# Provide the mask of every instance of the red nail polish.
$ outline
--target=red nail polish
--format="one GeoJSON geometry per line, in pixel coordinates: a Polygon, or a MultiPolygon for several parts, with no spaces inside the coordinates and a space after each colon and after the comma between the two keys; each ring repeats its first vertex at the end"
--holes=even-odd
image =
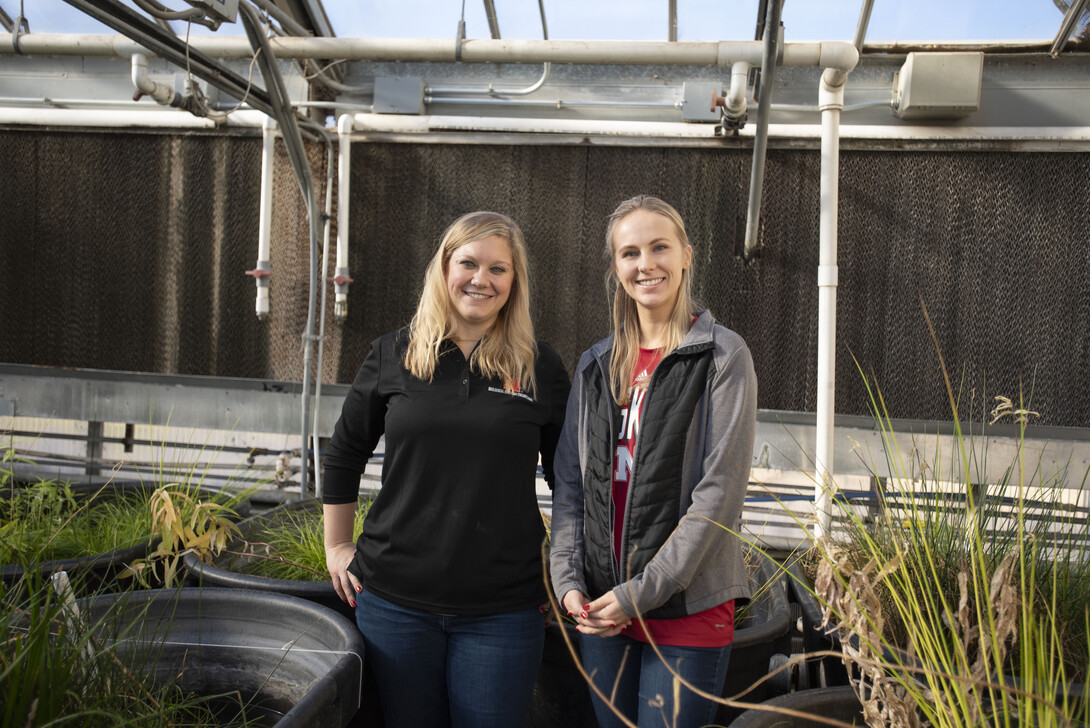
{"type": "Polygon", "coordinates": [[[583,605],[583,609],[585,610],[589,610],[590,609],[590,605],[589,604],[587,605],[583,605]]]}
{"type": "Polygon", "coordinates": [[[615,623],[611,623],[610,626],[612,627],[616,627],[616,624],[615,623]]]}
{"type": "Polygon", "coordinates": [[[584,611],[585,612],[581,612],[581,616],[583,619],[587,619],[588,617],[587,613],[584,611]]]}
{"type": "Polygon", "coordinates": [[[351,607],[355,608],[356,606],[356,602],[354,601],[350,601],[352,602],[349,602],[351,607]]]}
{"type": "Polygon", "coordinates": [[[567,611],[567,615],[569,616],[573,616],[573,612],[569,611],[567,611]]]}
{"type": "Polygon", "coordinates": [[[354,590],[358,593],[362,591],[362,587],[357,585],[354,590]]]}

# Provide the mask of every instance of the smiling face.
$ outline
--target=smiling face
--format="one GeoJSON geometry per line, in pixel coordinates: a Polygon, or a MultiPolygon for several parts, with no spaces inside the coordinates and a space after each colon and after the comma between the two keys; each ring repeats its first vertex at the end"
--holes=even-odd
{"type": "Polygon", "coordinates": [[[514,269],[511,246],[505,238],[494,235],[474,240],[456,249],[447,264],[446,287],[450,300],[456,338],[479,338],[491,328],[507,301],[514,282],[514,269]]]}
{"type": "Polygon", "coordinates": [[[641,318],[648,316],[658,320],[672,315],[683,280],[683,273],[691,263],[692,247],[681,242],[673,223],[666,216],[644,209],[636,209],[617,222],[612,231],[612,258],[614,271],[622,288],[636,303],[641,318]]]}

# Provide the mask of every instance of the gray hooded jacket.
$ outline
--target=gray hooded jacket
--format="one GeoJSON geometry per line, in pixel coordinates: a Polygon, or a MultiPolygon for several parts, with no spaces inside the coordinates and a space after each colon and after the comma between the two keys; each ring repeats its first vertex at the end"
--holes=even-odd
{"type": "Polygon", "coordinates": [[[751,596],[738,531],[752,461],[756,414],[757,386],[751,355],[743,340],[703,311],[679,347],[663,358],[653,374],[646,394],[623,524],[620,568],[613,559],[612,467],[620,429],[620,410],[610,392],[607,374],[612,335],[585,352],[577,366],[561,439],[556,452],[550,564],[553,587],[559,600],[573,588],[595,600],[611,588],[627,615],[672,619],[751,596]]]}

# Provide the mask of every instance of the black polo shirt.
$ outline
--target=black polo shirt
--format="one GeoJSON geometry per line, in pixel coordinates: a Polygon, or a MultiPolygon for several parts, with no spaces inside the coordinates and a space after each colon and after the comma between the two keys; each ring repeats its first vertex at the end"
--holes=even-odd
{"type": "Polygon", "coordinates": [[[402,330],[377,338],[359,371],[345,402],[324,460],[324,504],[353,503],[358,497],[360,475],[382,435],[386,435],[381,488],[365,522],[351,569],[368,590],[392,602],[423,611],[462,615],[498,614],[544,603],[540,546],[545,534],[535,494],[535,475],[539,457],[551,486],[553,456],[563,421],[570,381],[559,357],[546,343],[539,342],[536,364],[537,391],[531,394],[503,392],[503,382],[486,379],[471,370],[464,355],[452,342],[445,342],[432,383],[414,378],[403,366],[408,331],[402,330]]]}

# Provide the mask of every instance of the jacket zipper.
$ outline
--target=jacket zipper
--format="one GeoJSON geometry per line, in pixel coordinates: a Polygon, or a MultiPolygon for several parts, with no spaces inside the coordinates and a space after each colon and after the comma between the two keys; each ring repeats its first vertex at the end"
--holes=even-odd
{"type": "MultiPolygon", "coordinates": [[[[615,505],[612,496],[612,476],[615,466],[616,443],[613,432],[613,401],[607,369],[598,355],[594,357],[603,376],[607,392],[610,392],[610,398],[611,402],[608,408],[610,467],[609,473],[610,481],[610,512],[609,516],[610,536],[609,543],[611,548],[614,541],[615,505]]],[[[610,554],[609,563],[614,585],[619,585],[616,560],[610,554]]]]}
{"type": "MultiPolygon", "coordinates": [[[[630,507],[636,479],[637,470],[636,466],[642,438],[638,437],[633,447],[632,460],[629,477],[625,507],[622,522],[621,552],[618,554],[617,565],[614,569],[620,569],[614,573],[615,585],[619,586],[623,582],[620,576],[626,573],[628,544],[630,507]]],[[[640,411],[641,420],[643,410],[649,403],[653,386],[660,369],[667,359],[674,357],[678,350],[675,349],[660,360],[653,371],[644,396],[640,411]]],[[[615,458],[617,449],[615,441],[612,450],[615,458]]],[[[612,524],[615,519],[611,518],[611,544],[612,542],[612,524]]],[[[630,398],[629,409],[629,416],[632,416],[630,398]]],[[[612,514],[613,502],[611,496],[611,516],[612,514]]],[[[610,559],[612,567],[615,560],[610,559]]],[[[610,410],[612,418],[612,406],[610,410]]]]}

